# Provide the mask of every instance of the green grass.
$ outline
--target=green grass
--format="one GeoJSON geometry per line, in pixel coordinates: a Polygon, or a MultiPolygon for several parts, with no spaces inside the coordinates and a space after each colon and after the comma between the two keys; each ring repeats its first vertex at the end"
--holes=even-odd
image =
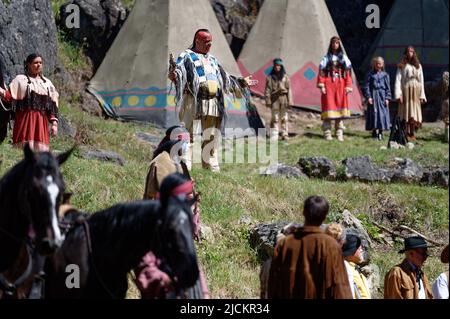
{"type": "MultiPolygon", "coordinates": [[[[395,252],[402,246],[401,240],[390,247],[376,242],[381,232],[372,222],[384,214],[395,212],[400,217],[393,223],[383,222],[388,228],[403,223],[437,240],[448,242],[449,200],[448,190],[436,187],[423,187],[415,185],[347,182],[334,182],[321,180],[279,179],[259,176],[260,164],[222,164],[220,175],[202,169],[195,164],[192,174],[202,195],[201,214],[202,223],[212,229],[213,238],[197,244],[199,260],[205,272],[211,295],[216,298],[257,298],[259,294],[259,273],[260,261],[257,252],[249,245],[249,229],[257,223],[282,220],[302,222],[301,213],[303,201],[310,195],[322,195],[328,199],[331,208],[328,221],[340,220],[342,210],[347,209],[356,214],[376,243],[372,253],[372,259],[380,268],[382,285],[385,271],[401,261],[401,256],[395,252]],[[250,225],[239,221],[244,216],[250,219],[250,225]]],[[[135,136],[136,132],[145,132],[162,136],[162,132],[150,124],[126,123],[90,116],[74,106],[78,100],[76,95],[68,96],[64,88],[59,88],[62,96],[60,111],[77,131],[76,139],[80,145],[72,157],[61,167],[68,191],[73,191],[72,204],[82,210],[93,212],[103,209],[119,202],[141,199],[152,150],[150,144],[139,140],[135,136]],[[102,149],[118,152],[126,161],[124,166],[83,159],[81,153],[88,149],[102,149]]],[[[349,122],[345,143],[325,141],[319,129],[306,130],[306,134],[278,144],[280,162],[294,166],[302,156],[326,156],[338,165],[345,157],[369,155],[377,165],[388,165],[396,157],[408,157],[425,166],[448,166],[449,146],[439,140],[442,128],[436,125],[425,124],[419,132],[418,146],[412,150],[380,150],[380,146],[386,144],[371,140],[368,133],[356,130],[349,122]]],[[[81,49],[65,41],[61,33],[59,39],[59,55],[65,66],[71,73],[87,67],[81,49]]],[[[22,157],[22,152],[5,142],[0,147],[0,177],[22,157]]],[[[432,249],[432,255],[427,262],[425,270],[432,281],[445,269],[438,259],[439,249],[432,249]]],[[[76,143],[72,138],[59,136],[51,141],[51,148],[56,151],[67,150],[76,143]]],[[[127,295],[133,299],[139,295],[133,286],[127,295]]],[[[126,5],[131,6],[133,1],[126,1],[126,5]]],[[[244,148],[237,153],[248,153],[244,148]]],[[[51,1],[55,9],[57,1],[51,1]]]]}
{"type": "MultiPolygon", "coordinates": [[[[448,190],[435,187],[422,187],[417,185],[346,182],[334,182],[321,180],[277,179],[258,176],[259,164],[222,164],[222,173],[218,174],[203,170],[195,164],[192,174],[202,195],[202,223],[212,228],[213,239],[198,244],[198,255],[206,276],[212,296],[220,298],[257,298],[259,294],[259,273],[260,261],[257,253],[250,245],[248,239],[250,226],[239,222],[242,216],[249,217],[252,225],[262,222],[282,220],[302,222],[301,211],[303,200],[312,193],[324,196],[330,201],[331,210],[328,221],[339,220],[341,211],[347,209],[357,214],[375,240],[379,234],[379,229],[371,223],[382,208],[381,200],[389,199],[392,206],[403,214],[400,222],[436,239],[443,240],[448,237],[448,190]]],[[[71,203],[83,210],[93,212],[120,202],[140,199],[143,193],[145,179],[152,151],[150,145],[137,139],[134,134],[139,131],[157,134],[162,134],[154,126],[135,123],[123,123],[90,116],[63,103],[60,111],[78,131],[78,138],[84,143],[62,168],[68,190],[75,193],[71,203]],[[80,154],[86,149],[104,149],[118,152],[126,161],[124,166],[83,159],[80,154]]],[[[444,165],[448,154],[448,146],[436,140],[422,141],[423,145],[413,150],[379,151],[379,143],[366,139],[366,133],[351,131],[351,139],[342,144],[329,142],[313,137],[297,137],[286,143],[279,143],[280,161],[294,165],[300,156],[312,156],[323,155],[337,161],[349,156],[369,154],[379,163],[385,163],[395,156],[410,157],[426,166],[432,164],[444,165]]],[[[377,244],[371,256],[380,269],[383,277],[388,268],[401,261],[401,257],[395,252],[402,246],[400,241],[391,248],[377,244]]],[[[4,172],[21,158],[21,152],[5,142],[0,148],[0,174],[4,172]]],[[[432,281],[444,268],[438,258],[439,250],[434,250],[425,268],[432,281]]],[[[70,148],[75,143],[71,138],[58,137],[52,141],[52,149],[60,151],[70,148]]],[[[434,128],[426,126],[421,136],[433,135],[434,128]]]]}

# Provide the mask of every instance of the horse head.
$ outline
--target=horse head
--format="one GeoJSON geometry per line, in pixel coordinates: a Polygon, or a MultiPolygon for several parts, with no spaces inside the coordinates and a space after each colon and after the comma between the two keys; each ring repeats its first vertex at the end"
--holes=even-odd
{"type": "Polygon", "coordinates": [[[49,152],[33,152],[27,143],[24,148],[25,161],[27,164],[27,180],[22,185],[25,196],[22,201],[22,212],[26,214],[30,224],[31,236],[35,237],[38,250],[40,254],[45,255],[51,254],[56,248],[60,247],[64,239],[58,224],[58,211],[65,188],[64,182],[60,170],[60,165],[66,161],[72,152],[73,148],[66,152],[55,157],[49,152]]]}
{"type": "Polygon", "coordinates": [[[166,208],[162,207],[163,221],[162,228],[160,233],[162,253],[169,269],[167,271],[175,281],[177,288],[187,288],[193,286],[199,277],[199,272],[195,247],[193,237],[193,228],[192,213],[189,205],[174,198],[170,198],[166,208]]]}

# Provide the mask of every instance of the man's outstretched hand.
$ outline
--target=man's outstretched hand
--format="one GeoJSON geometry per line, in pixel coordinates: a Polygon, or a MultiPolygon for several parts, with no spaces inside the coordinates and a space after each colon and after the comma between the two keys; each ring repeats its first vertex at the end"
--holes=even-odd
{"type": "Polygon", "coordinates": [[[258,84],[259,82],[258,80],[254,80],[252,79],[252,75],[250,75],[248,76],[243,78],[243,79],[247,86],[254,86],[258,84]]]}

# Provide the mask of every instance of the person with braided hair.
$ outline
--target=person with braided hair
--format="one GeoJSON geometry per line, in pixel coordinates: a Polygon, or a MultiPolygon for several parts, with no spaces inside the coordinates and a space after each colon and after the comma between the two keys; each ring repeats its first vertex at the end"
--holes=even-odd
{"type": "Polygon", "coordinates": [[[353,82],[351,74],[352,64],[344,51],[339,37],[333,36],[330,40],[328,51],[321,61],[319,67],[319,73],[317,79],[317,86],[321,92],[321,101],[322,111],[321,118],[323,122],[322,128],[326,140],[332,140],[331,121],[335,121],[335,130],[338,141],[344,141],[344,130],[345,128],[343,120],[351,116],[348,103],[348,96],[352,91],[353,82]]]}
{"type": "Polygon", "coordinates": [[[15,119],[13,131],[13,144],[21,148],[27,141],[31,148],[37,151],[48,151],[50,142],[49,132],[51,131],[52,136],[56,136],[58,129],[58,103],[59,95],[51,81],[42,75],[43,61],[42,56],[36,53],[28,55],[25,61],[25,74],[17,75],[11,83],[8,90],[0,89],[0,96],[7,101],[11,101],[13,110],[15,113],[15,119]],[[51,123],[51,127],[49,129],[49,123],[51,123]]]}

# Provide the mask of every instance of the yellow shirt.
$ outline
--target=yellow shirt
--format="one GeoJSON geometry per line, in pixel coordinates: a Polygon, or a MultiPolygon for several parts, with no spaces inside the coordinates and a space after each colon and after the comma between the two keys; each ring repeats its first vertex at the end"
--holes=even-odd
{"type": "Polygon", "coordinates": [[[371,299],[371,296],[367,280],[364,275],[357,270],[356,269],[356,264],[352,262],[348,262],[349,269],[351,269],[353,282],[350,282],[350,285],[353,285],[353,293],[354,299],[371,299]]]}

